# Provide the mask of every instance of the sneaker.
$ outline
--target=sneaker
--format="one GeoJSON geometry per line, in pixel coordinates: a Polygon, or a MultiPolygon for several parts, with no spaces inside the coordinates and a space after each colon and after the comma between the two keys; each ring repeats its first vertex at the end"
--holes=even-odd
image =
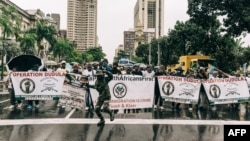
{"type": "Polygon", "coordinates": [[[30,106],[29,104],[27,107],[27,110],[31,110],[32,108],[31,104],[30,106]]]}
{"type": "Polygon", "coordinates": [[[88,111],[89,109],[89,107],[85,107],[85,111],[88,111]]]}
{"type": "Polygon", "coordinates": [[[17,107],[18,109],[22,109],[23,105],[22,103],[19,103],[17,107]]]}
{"type": "Polygon", "coordinates": [[[105,123],[105,121],[103,117],[101,120],[100,118],[100,121],[96,124],[99,126],[106,124],[105,123]]]}
{"type": "Polygon", "coordinates": [[[62,105],[63,104],[59,103],[58,102],[57,107],[61,107],[62,105]]]}
{"type": "Polygon", "coordinates": [[[15,105],[11,105],[10,107],[9,105],[9,109],[14,109],[15,107],[15,105]]]}
{"type": "Polygon", "coordinates": [[[165,108],[162,106],[160,106],[160,110],[164,110],[165,108]]]}
{"type": "Polygon", "coordinates": [[[216,106],[213,105],[211,109],[213,111],[217,110],[216,109],[216,106]]]}
{"type": "Polygon", "coordinates": [[[191,107],[189,107],[188,110],[191,111],[194,109],[191,107]]]}
{"type": "Polygon", "coordinates": [[[157,105],[154,105],[153,108],[156,109],[157,109],[157,105]]]}
{"type": "Polygon", "coordinates": [[[65,105],[61,105],[61,106],[64,110],[66,107],[65,105]]]}

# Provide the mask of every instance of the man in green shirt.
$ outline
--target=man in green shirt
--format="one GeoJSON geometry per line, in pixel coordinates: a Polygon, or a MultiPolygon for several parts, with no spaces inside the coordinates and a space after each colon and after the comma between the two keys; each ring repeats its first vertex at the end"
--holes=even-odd
{"type": "Polygon", "coordinates": [[[109,114],[110,116],[110,121],[113,121],[114,119],[114,115],[109,108],[109,103],[111,99],[111,96],[109,87],[108,83],[113,79],[113,77],[112,73],[104,70],[97,70],[96,74],[97,80],[96,80],[94,85],[89,85],[90,88],[93,88],[97,90],[99,94],[99,96],[97,100],[97,102],[95,106],[95,111],[97,115],[100,119],[100,120],[97,124],[98,126],[106,124],[104,118],[101,113],[101,108],[103,105],[103,112],[105,112],[109,114]],[[108,76],[106,77],[105,78],[105,73],[108,76]]]}

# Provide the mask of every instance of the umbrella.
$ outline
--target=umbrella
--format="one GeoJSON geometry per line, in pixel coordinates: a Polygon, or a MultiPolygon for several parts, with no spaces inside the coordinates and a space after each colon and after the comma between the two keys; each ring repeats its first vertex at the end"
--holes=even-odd
{"type": "Polygon", "coordinates": [[[12,67],[17,67],[18,69],[18,71],[26,71],[30,70],[35,66],[39,66],[37,67],[42,68],[44,65],[43,60],[40,58],[36,56],[32,55],[22,55],[15,57],[10,60],[6,65],[6,66],[8,72],[14,68],[12,67]]]}
{"type": "Polygon", "coordinates": [[[57,62],[56,62],[52,60],[48,60],[44,62],[45,64],[45,65],[49,66],[53,66],[57,65],[57,62]]]}

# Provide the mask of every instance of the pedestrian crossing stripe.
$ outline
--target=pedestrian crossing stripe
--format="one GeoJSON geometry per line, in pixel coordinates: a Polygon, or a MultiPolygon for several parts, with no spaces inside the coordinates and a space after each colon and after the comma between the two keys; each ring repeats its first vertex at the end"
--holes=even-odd
{"type": "MultiPolygon", "coordinates": [[[[131,124],[131,125],[135,124],[139,125],[139,124],[143,125],[150,124],[159,124],[178,125],[250,125],[250,121],[239,121],[231,120],[233,121],[223,120],[181,120],[161,119],[116,119],[111,122],[108,118],[106,119],[105,120],[105,124],[131,124]]],[[[77,118],[71,119],[73,118],[68,119],[58,118],[50,118],[48,119],[20,119],[16,120],[8,119],[9,120],[5,119],[0,120],[0,124],[1,126],[12,125],[35,125],[54,124],[95,124],[100,120],[96,118],[92,119],[81,118],[77,118]]]]}

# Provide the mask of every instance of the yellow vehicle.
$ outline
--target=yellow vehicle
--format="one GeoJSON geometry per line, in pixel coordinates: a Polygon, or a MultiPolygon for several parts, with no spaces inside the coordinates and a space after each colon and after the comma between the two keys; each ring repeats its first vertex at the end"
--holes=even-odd
{"type": "Polygon", "coordinates": [[[169,66],[169,68],[177,68],[181,66],[184,71],[183,73],[185,74],[189,68],[193,68],[204,67],[204,68],[208,67],[208,64],[212,64],[215,65],[215,59],[213,59],[209,56],[201,55],[186,55],[184,56],[180,56],[179,59],[179,64],[174,64],[176,65],[169,66]]]}

